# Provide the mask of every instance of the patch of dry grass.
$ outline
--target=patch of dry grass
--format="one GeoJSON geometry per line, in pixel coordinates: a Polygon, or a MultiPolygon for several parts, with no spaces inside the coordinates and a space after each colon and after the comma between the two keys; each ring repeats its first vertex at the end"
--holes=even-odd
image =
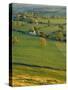
{"type": "Polygon", "coordinates": [[[12,86],[27,86],[38,85],[42,85],[55,84],[62,84],[64,82],[59,80],[58,80],[54,78],[48,77],[35,76],[27,74],[22,74],[24,75],[20,74],[22,75],[14,75],[12,79],[12,86]]]}

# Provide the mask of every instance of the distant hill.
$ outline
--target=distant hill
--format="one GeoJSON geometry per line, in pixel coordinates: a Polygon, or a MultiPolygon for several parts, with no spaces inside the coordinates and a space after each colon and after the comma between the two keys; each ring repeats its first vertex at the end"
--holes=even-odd
{"type": "Polygon", "coordinates": [[[53,16],[66,16],[66,7],[64,6],[51,6],[43,5],[29,4],[18,4],[14,3],[13,6],[13,14],[25,12],[33,12],[41,14],[40,15],[53,16]]]}

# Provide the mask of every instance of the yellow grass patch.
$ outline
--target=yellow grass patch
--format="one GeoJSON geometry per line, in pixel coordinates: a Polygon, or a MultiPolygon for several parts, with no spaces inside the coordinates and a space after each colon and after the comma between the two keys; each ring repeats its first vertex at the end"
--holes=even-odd
{"type": "Polygon", "coordinates": [[[39,85],[42,84],[40,85],[53,84],[60,84],[64,82],[59,80],[58,80],[54,78],[46,77],[37,76],[33,76],[28,74],[24,74],[20,75],[15,75],[12,80],[13,84],[13,86],[26,86],[35,85],[39,85]]]}

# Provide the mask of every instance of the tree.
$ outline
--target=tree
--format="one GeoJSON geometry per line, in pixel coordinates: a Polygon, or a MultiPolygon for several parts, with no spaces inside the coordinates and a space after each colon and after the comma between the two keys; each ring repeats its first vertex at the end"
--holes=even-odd
{"type": "Polygon", "coordinates": [[[50,20],[48,18],[48,26],[50,26],[50,20]]]}
{"type": "Polygon", "coordinates": [[[64,26],[63,25],[59,25],[59,27],[62,31],[64,28],[64,26]]]}
{"type": "Polygon", "coordinates": [[[56,39],[60,41],[62,41],[64,37],[63,32],[62,31],[58,31],[57,33],[56,31],[56,39]]]}
{"type": "Polygon", "coordinates": [[[40,37],[40,46],[43,47],[46,45],[46,39],[42,37],[40,37]]]}

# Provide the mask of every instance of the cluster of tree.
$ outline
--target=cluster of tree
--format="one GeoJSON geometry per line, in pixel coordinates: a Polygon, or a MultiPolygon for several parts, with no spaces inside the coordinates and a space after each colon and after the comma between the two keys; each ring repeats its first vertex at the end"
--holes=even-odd
{"type": "Polygon", "coordinates": [[[35,30],[36,35],[42,37],[53,40],[62,41],[66,41],[66,31],[65,31],[63,26],[60,26],[60,30],[54,31],[55,32],[44,33],[43,31],[39,31],[39,27],[34,26],[31,30],[30,32],[34,32],[35,30]]]}
{"type": "Polygon", "coordinates": [[[46,34],[45,37],[49,39],[54,40],[66,42],[66,35],[65,31],[57,30],[59,31],[51,32],[50,34],[46,34]]]}

